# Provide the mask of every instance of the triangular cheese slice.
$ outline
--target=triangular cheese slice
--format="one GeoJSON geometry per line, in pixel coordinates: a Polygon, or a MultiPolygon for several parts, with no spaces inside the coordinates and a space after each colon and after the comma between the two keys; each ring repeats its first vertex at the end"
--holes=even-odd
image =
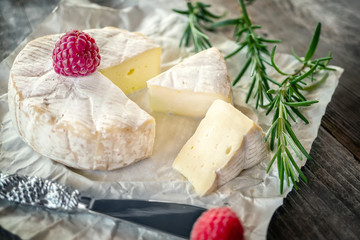
{"type": "Polygon", "coordinates": [[[264,159],[267,159],[267,151],[262,130],[254,121],[250,119],[230,104],[220,100],[216,100],[211,106],[192,137],[188,140],[179,153],[173,163],[173,168],[178,171],[187,178],[194,187],[196,192],[202,196],[208,194],[213,191],[218,187],[226,183],[238,175],[244,169],[250,168],[264,159]]]}
{"type": "Polygon", "coordinates": [[[167,71],[147,81],[150,107],[154,111],[165,112],[169,112],[181,115],[199,117],[203,117],[214,100],[219,99],[223,100],[227,102],[231,102],[231,86],[225,61],[220,52],[215,48],[210,48],[194,55],[186,59],[167,71]]]}
{"type": "MultiPolygon", "coordinates": [[[[10,114],[14,127],[22,138],[26,142],[38,153],[69,166],[76,168],[110,170],[126,166],[138,160],[149,157],[152,153],[155,134],[155,120],[127,97],[120,89],[98,71],[84,77],[65,77],[54,72],[52,65],[52,51],[60,35],[52,35],[39,38],[27,44],[17,57],[11,70],[8,93],[10,114]]],[[[94,37],[99,47],[102,60],[99,70],[104,70],[121,65],[135,58],[141,58],[141,54],[159,46],[139,35],[113,28],[87,30],[89,34],[94,37]],[[137,43],[143,43],[142,47],[134,49],[137,43]],[[124,44],[121,39],[127,39],[124,44]]]]}

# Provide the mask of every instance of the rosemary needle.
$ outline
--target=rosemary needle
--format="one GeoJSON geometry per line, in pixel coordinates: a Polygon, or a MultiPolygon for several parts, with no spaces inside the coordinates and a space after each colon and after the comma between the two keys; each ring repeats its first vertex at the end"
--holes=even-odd
{"type": "Polygon", "coordinates": [[[187,5],[188,10],[181,10],[173,9],[174,12],[188,16],[188,23],[182,36],[179,45],[180,46],[184,45],[189,47],[191,38],[194,45],[195,52],[200,52],[198,51],[204,50],[212,46],[207,35],[204,32],[204,30],[213,31],[212,26],[207,26],[215,21],[212,20],[222,18],[223,16],[219,16],[212,13],[207,9],[212,6],[201,2],[196,2],[193,4],[188,0],[187,5]]]}

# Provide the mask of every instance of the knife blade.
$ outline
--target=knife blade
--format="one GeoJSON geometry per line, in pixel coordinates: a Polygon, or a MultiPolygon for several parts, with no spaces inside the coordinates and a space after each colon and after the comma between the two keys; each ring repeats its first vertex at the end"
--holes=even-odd
{"type": "Polygon", "coordinates": [[[132,223],[151,229],[167,233],[179,237],[188,239],[193,225],[197,219],[206,209],[201,207],[190,205],[177,203],[146,200],[128,199],[98,199],[82,195],[79,191],[68,186],[35,176],[30,176],[14,174],[0,173],[0,198],[17,203],[43,207],[50,209],[60,210],[69,212],[84,211],[132,223]]]}

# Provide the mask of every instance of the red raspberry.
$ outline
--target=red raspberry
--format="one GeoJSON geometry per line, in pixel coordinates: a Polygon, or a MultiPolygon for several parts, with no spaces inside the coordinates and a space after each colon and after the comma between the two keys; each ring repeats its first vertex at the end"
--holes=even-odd
{"type": "Polygon", "coordinates": [[[242,225],[235,212],[227,207],[220,207],[211,209],[203,213],[195,223],[192,230],[191,235],[191,240],[243,240],[244,238],[243,234],[244,232],[242,225]]]}
{"type": "Polygon", "coordinates": [[[55,47],[52,54],[53,62],[53,66],[56,73],[67,76],[73,76],[75,77],[88,75],[96,70],[100,63],[101,58],[99,54],[99,49],[96,44],[94,39],[86,33],[75,30],[68,32],[61,37],[59,41],[56,42],[55,47]]]}

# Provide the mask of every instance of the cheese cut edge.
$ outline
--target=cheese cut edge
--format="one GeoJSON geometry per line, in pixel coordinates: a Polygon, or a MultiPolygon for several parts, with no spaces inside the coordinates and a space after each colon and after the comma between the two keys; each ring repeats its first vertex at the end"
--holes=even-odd
{"type": "Polygon", "coordinates": [[[149,99],[149,104],[150,108],[154,111],[161,112],[167,112],[179,115],[193,117],[203,117],[213,102],[218,99],[231,103],[231,99],[230,96],[224,96],[220,94],[216,93],[199,92],[195,93],[189,90],[180,90],[168,89],[164,87],[158,86],[153,86],[148,89],[149,99]],[[167,101],[164,99],[168,99],[167,101]]]}
{"type": "Polygon", "coordinates": [[[219,99],[223,100],[227,102],[232,102],[232,89],[225,60],[219,50],[214,47],[191,56],[168,70],[153,78],[147,81],[149,97],[150,107],[153,111],[164,112],[168,112],[188,116],[203,117],[214,100],[219,99]]]}
{"type": "Polygon", "coordinates": [[[101,73],[108,78],[117,86],[127,95],[137,91],[141,89],[146,88],[146,81],[159,74],[160,74],[161,56],[161,48],[159,47],[157,48],[151,49],[143,52],[135,57],[126,60],[120,64],[109,68],[103,69],[99,69],[101,73]]]}

